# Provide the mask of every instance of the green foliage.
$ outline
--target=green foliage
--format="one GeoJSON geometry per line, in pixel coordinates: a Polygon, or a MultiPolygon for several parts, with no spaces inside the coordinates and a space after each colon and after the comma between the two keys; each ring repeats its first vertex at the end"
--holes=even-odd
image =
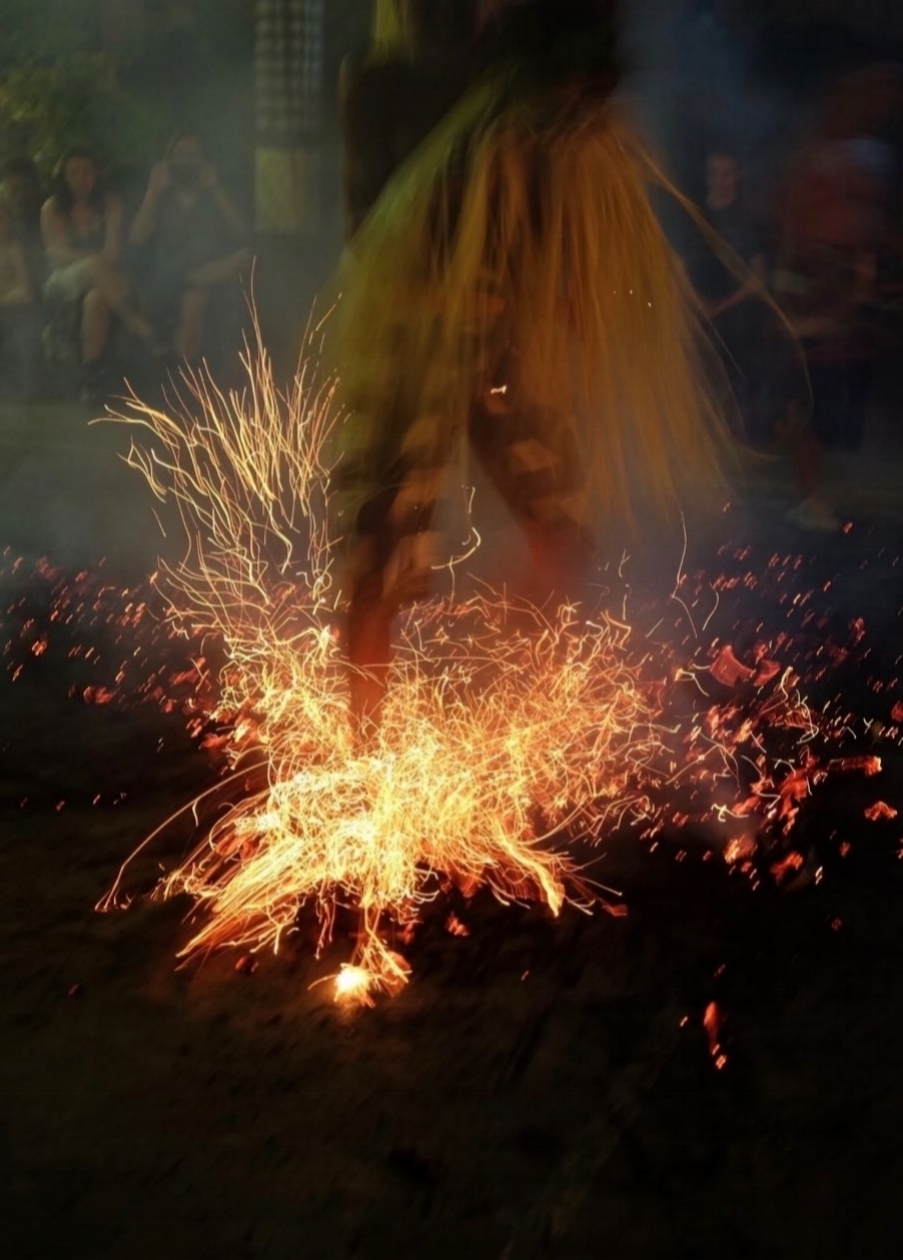
{"type": "Polygon", "coordinates": [[[106,0],[0,0],[0,157],[21,152],[34,158],[45,178],[67,146],[84,143],[114,171],[128,179],[133,172],[146,167],[175,129],[192,125],[219,135],[227,118],[235,119],[233,129],[252,117],[253,6],[246,0],[165,0],[115,7],[106,0]]]}
{"type": "Polygon", "coordinates": [[[102,13],[102,0],[1,0],[0,5],[0,68],[42,60],[49,61],[70,56],[73,52],[99,47],[102,13]]]}
{"type": "Polygon", "coordinates": [[[122,87],[122,76],[114,60],[107,54],[85,52],[47,62],[22,65],[0,74],[0,134],[4,150],[32,155],[42,172],[47,175],[63,151],[73,144],[86,144],[115,169],[125,172],[144,163],[156,151],[173,124],[163,109],[122,87]]]}

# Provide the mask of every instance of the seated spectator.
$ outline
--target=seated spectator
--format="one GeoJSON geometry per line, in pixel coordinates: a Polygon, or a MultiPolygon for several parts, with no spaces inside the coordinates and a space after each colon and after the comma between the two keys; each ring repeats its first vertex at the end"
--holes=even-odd
{"type": "Polygon", "coordinates": [[[104,359],[113,314],[134,334],[150,344],[154,327],[135,307],[130,296],[128,279],[122,265],[123,235],[123,212],[120,200],[104,189],[95,157],[85,149],[70,149],[57,166],[54,194],[45,202],[41,212],[41,225],[50,272],[44,290],[45,301],[55,309],[55,317],[44,338],[50,357],[64,359],[71,358],[73,340],[77,341],[83,378],[83,393],[90,397],[100,391],[105,371],[104,359]]]}
{"type": "Polygon", "coordinates": [[[36,299],[40,296],[46,277],[46,263],[40,222],[41,206],[43,201],[40,178],[34,162],[27,157],[11,158],[5,163],[0,188],[0,200],[5,206],[12,220],[16,237],[24,252],[33,292],[36,299]]]}
{"type": "Polygon", "coordinates": [[[755,403],[759,372],[758,349],[760,334],[757,318],[762,287],[756,281],[764,278],[766,266],[765,254],[744,194],[740,163],[733,153],[721,150],[710,153],[706,163],[706,194],[703,208],[706,219],[716,234],[751,271],[745,280],[721,260],[709,242],[700,241],[697,256],[691,261],[690,272],[695,288],[704,302],[716,336],[721,345],[729,379],[749,436],[759,438],[755,403]]]}
{"type": "MultiPolygon", "coordinates": [[[[760,277],[764,274],[765,259],[754,221],[744,193],[741,166],[736,156],[728,152],[714,152],[707,158],[705,212],[706,218],[722,240],[760,277]]],[[[711,252],[708,256],[709,269],[705,279],[710,316],[717,321],[730,312],[743,308],[748,299],[759,290],[752,282],[741,283],[711,252]]]]}
{"type": "Polygon", "coordinates": [[[24,250],[15,235],[13,221],[4,203],[0,202],[0,366],[0,384],[3,392],[26,398],[35,394],[38,343],[34,301],[24,250]]]}
{"type": "Polygon", "coordinates": [[[795,161],[785,197],[781,267],[776,277],[776,291],[800,338],[806,354],[812,390],[812,436],[808,482],[815,488],[791,516],[796,524],[807,529],[837,528],[837,518],[820,493],[824,452],[858,450],[863,440],[865,416],[871,388],[878,259],[887,231],[887,189],[886,156],[870,135],[861,111],[866,105],[844,80],[837,92],[824,125],[795,161]]]}
{"type": "Polygon", "coordinates": [[[163,160],[154,165],[145,196],[131,228],[130,243],[145,249],[147,269],[146,305],[157,327],[171,334],[173,348],[179,360],[195,361],[201,353],[207,316],[218,292],[238,280],[251,261],[244,218],[224,189],[197,135],[183,132],[172,141],[163,160]]]}

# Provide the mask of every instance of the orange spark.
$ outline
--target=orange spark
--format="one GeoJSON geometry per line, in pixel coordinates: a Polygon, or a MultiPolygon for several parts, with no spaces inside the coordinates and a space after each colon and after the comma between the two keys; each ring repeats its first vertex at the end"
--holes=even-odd
{"type": "MultiPolygon", "coordinates": [[[[199,913],[181,958],[229,945],[251,955],[266,947],[278,950],[306,905],[319,916],[319,949],[330,943],[339,910],[356,908],[361,921],[352,955],[333,977],[337,1001],[367,1005],[407,984],[410,966],[385,940],[407,941],[423,910],[451,882],[466,898],[484,886],[503,902],[538,901],[556,915],[566,903],[626,913],[599,897],[567,849],[569,831],[596,841],[626,822],[642,823],[650,839],[671,820],[676,827],[700,818],[743,833],[723,840],[724,859],[752,877],[758,825],[788,836],[805,801],[830,772],[880,773],[877,756],[848,756],[824,762],[810,750],[822,726],[797,688],[798,678],[757,643],[747,664],[724,646],[707,667],[673,670],[674,685],[689,679],[704,698],[705,671],[736,694],[684,727],[661,716],[666,686],[648,665],[649,647],[634,658],[627,625],[607,615],[591,620],[572,605],[551,613],[485,594],[460,601],[436,598],[402,618],[381,730],[362,751],[350,724],[334,542],[328,529],[333,389],[304,367],[289,390],[279,391],[260,340],[244,357],[245,389],[222,392],[205,370],[185,373],[169,412],[130,398],[125,414],[111,416],[135,434],[128,458],[160,501],[176,506],[185,547],[181,561],[162,565],[154,581],[169,599],[168,627],[196,643],[208,636],[221,644],[225,662],[207,712],[214,728],[203,738],[232,772],[206,796],[235,795],[184,862],[159,882],[158,897],[189,893],[199,913]],[[769,758],[765,740],[781,730],[798,742],[799,759],[769,758]],[[679,790],[683,798],[655,804],[655,795],[679,790]]],[[[217,682],[212,667],[198,655],[192,670],[170,677],[170,685],[217,682]]],[[[122,881],[130,858],[100,908],[127,903],[122,881]]],[[[103,704],[114,695],[99,687],[85,690],[84,700],[103,704]]],[[[129,604],[125,625],[138,625],[147,604],[129,604]]],[[[198,818],[204,797],[177,814],[198,818]]],[[[794,858],[773,864],[778,878],[788,873],[794,858]]]]}
{"type": "MultiPolygon", "coordinates": [[[[289,393],[276,390],[267,356],[260,344],[244,358],[249,386],[225,395],[204,371],[186,373],[172,415],[130,397],[127,414],[111,417],[146,434],[146,445],[134,439],[127,462],[143,473],[156,497],[177,505],[186,542],[183,559],[159,571],[173,626],[191,634],[212,633],[224,644],[226,661],[213,718],[229,727],[224,753],[239,782],[247,778],[248,753],[253,751],[257,778],[178,869],[167,874],[156,892],[165,898],[187,891],[205,913],[181,957],[226,945],[248,950],[278,948],[306,903],[320,916],[320,948],[330,941],[338,907],[357,906],[362,922],[353,956],[336,977],[337,998],[366,1002],[406,984],[409,966],[382,941],[387,922],[408,928],[449,879],[463,890],[488,887],[504,902],[539,900],[556,915],[568,899],[587,907],[595,898],[556,836],[577,825],[592,838],[627,818],[644,817],[650,805],[637,783],[661,750],[656,703],[628,658],[628,627],[608,617],[586,621],[574,606],[549,614],[484,595],[461,602],[436,599],[402,621],[382,729],[367,750],[357,748],[350,722],[327,515],[329,471],[323,454],[332,424],[332,390],[302,371],[289,393]]],[[[123,872],[102,906],[108,908],[119,900],[123,872]]]]}
{"type": "Polygon", "coordinates": [[[872,821],[894,820],[898,815],[898,810],[894,807],[887,804],[886,802],[879,800],[864,810],[864,815],[867,820],[872,821]]]}

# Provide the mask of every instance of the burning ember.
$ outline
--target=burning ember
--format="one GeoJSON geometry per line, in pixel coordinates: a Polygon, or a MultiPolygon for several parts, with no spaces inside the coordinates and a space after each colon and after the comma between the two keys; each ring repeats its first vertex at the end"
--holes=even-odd
{"type": "MultiPolygon", "coordinates": [[[[692,828],[755,888],[761,877],[790,882],[805,860],[789,846],[800,809],[829,776],[880,773],[876,755],[838,755],[837,746],[868,731],[835,702],[813,708],[800,690],[800,644],[808,634],[806,677],[822,683],[857,651],[865,630],[856,623],[842,645],[827,637],[806,595],[781,593],[783,628],[771,634],[761,625],[749,647],[703,637],[719,605],[769,579],[779,589],[801,558],[773,556],[768,565],[715,578],[683,574],[666,609],[644,609],[653,629],[643,634],[608,614],[589,619],[574,606],[549,615],[488,594],[462,601],[437,598],[403,618],[382,731],[363,751],[351,728],[327,518],[332,393],[303,372],[285,396],[276,389],[263,348],[245,356],[247,387],[225,395],[204,372],[187,376],[172,415],[131,398],[118,420],[136,432],[128,462],[143,473],[157,499],[178,509],[185,545],[182,561],[156,574],[155,585],[167,600],[165,634],[183,639],[200,694],[178,703],[225,761],[226,774],[206,798],[220,810],[187,861],[161,879],[157,897],[189,893],[196,908],[194,935],[179,955],[187,959],[216,947],[236,947],[247,960],[296,931],[305,906],[318,916],[320,950],[331,941],[340,912],[356,911],[359,923],[353,953],[333,977],[337,1001],[368,1004],[405,986],[411,969],[394,945],[406,941],[427,905],[455,887],[466,897],[485,886],[501,900],[624,912],[617,894],[591,881],[571,842],[627,832],[650,847],[692,828]],[[671,609],[673,648],[652,636],[671,609]]],[[[148,622],[146,592],[112,593],[81,574],[72,588],[50,571],[41,574],[52,586],[50,629],[87,616],[109,624],[108,600],[121,599],[116,642],[137,639],[148,622]]],[[[20,635],[3,649],[13,678],[46,660],[47,632],[23,603],[20,635]]],[[[169,708],[188,675],[155,666],[134,691],[169,708]]],[[[109,679],[99,670],[79,693],[87,704],[116,704],[129,676],[125,661],[109,679]]],[[[128,859],[101,909],[129,904],[128,859]]],[[[208,801],[201,797],[163,826],[200,819],[208,801]]],[[[868,816],[885,821],[893,807],[880,801],[868,816]]],[[[466,936],[467,927],[452,913],[448,931],[466,936]]],[[[78,655],[96,665],[95,648],[78,645],[78,655]]],[[[729,558],[737,565],[749,563],[745,550],[729,558]]],[[[885,739],[901,735],[897,725],[884,727],[885,739]]]]}

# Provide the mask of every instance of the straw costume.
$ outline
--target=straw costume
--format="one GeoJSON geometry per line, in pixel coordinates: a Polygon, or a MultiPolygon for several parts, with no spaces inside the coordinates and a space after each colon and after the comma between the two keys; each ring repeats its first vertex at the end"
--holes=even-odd
{"type": "MultiPolygon", "coordinates": [[[[612,94],[617,82],[608,0],[493,0],[502,15],[484,29],[471,84],[384,184],[351,241],[343,266],[334,350],[344,408],[334,488],[338,531],[353,541],[346,584],[351,662],[377,673],[389,657],[389,621],[402,604],[425,594],[434,552],[434,518],[445,471],[466,440],[524,529],[536,566],[560,595],[572,591],[587,565],[599,527],[678,522],[682,504],[720,486],[729,439],[712,392],[697,304],[650,205],[647,183],[662,179],[612,94]]],[[[363,684],[355,706],[363,712],[378,710],[379,688],[363,684]]]]}

